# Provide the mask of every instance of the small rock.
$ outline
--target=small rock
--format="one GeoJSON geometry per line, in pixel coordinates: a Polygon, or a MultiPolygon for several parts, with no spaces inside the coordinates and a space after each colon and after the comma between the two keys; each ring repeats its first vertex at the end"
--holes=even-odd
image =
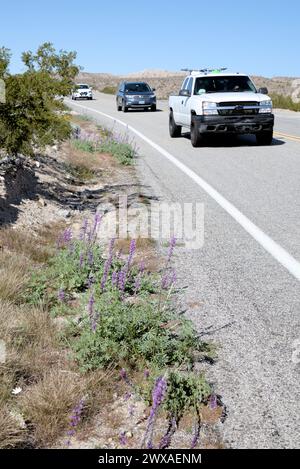
{"type": "Polygon", "coordinates": [[[71,211],[69,210],[62,209],[58,211],[58,215],[63,218],[70,218],[71,216],[71,211]]]}
{"type": "Polygon", "coordinates": [[[42,207],[46,207],[47,206],[47,202],[42,198],[40,197],[38,201],[38,205],[42,207]]]}
{"type": "Polygon", "coordinates": [[[133,433],[131,431],[127,431],[129,432],[126,432],[125,436],[128,438],[133,438],[133,433]]]}

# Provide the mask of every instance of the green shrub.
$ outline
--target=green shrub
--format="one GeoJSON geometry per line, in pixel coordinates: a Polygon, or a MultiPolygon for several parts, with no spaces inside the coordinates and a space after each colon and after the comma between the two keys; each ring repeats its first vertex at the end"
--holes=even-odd
{"type": "Polygon", "coordinates": [[[35,149],[44,147],[67,138],[71,135],[71,127],[63,112],[65,108],[62,98],[70,94],[73,86],[73,81],[79,70],[74,63],[77,53],[62,51],[57,53],[51,43],[46,43],[38,48],[36,54],[29,52],[23,53],[22,58],[26,71],[22,74],[10,74],[8,70],[10,59],[10,54],[8,50],[0,47],[0,79],[4,79],[6,90],[6,101],[0,105],[0,149],[3,148],[7,153],[15,156],[19,153],[26,155],[33,155],[35,149]]]}
{"type": "Polygon", "coordinates": [[[111,137],[109,138],[105,139],[101,142],[96,143],[92,141],[79,139],[73,139],[72,142],[73,147],[81,151],[89,153],[108,153],[115,157],[121,164],[127,166],[132,164],[134,160],[135,156],[135,150],[130,143],[117,142],[111,137]]]}
{"type": "Polygon", "coordinates": [[[116,94],[117,90],[117,87],[115,86],[106,86],[100,91],[103,93],[108,94],[112,94],[112,95],[116,94]]]}
{"type": "Polygon", "coordinates": [[[57,254],[50,260],[48,265],[42,267],[33,273],[25,297],[29,303],[33,304],[46,303],[54,312],[59,304],[61,308],[58,310],[62,312],[69,309],[64,301],[66,301],[76,293],[84,292],[88,287],[89,278],[93,277],[95,281],[100,281],[103,270],[103,261],[101,248],[95,244],[87,245],[82,241],[76,240],[66,247],[57,251],[57,254]],[[65,300],[61,302],[59,295],[60,290],[64,294],[65,300]],[[94,259],[92,263],[87,262],[87,256],[94,259]]]}
{"type": "Polygon", "coordinates": [[[273,103],[273,107],[275,108],[292,110],[293,111],[300,111],[300,103],[295,103],[290,96],[286,96],[278,94],[272,94],[271,96],[273,103]]]}
{"type": "Polygon", "coordinates": [[[190,322],[183,318],[179,320],[177,315],[170,310],[163,312],[159,311],[157,302],[151,302],[150,298],[140,304],[128,304],[122,301],[119,296],[110,291],[103,295],[96,293],[94,310],[97,317],[97,329],[93,332],[90,319],[87,315],[79,338],[76,337],[73,346],[77,357],[83,369],[93,369],[106,367],[113,363],[121,365],[125,361],[133,367],[139,362],[161,368],[171,365],[192,364],[194,350],[199,348],[199,342],[190,322]],[[168,324],[173,320],[179,321],[175,332],[168,324]]]}

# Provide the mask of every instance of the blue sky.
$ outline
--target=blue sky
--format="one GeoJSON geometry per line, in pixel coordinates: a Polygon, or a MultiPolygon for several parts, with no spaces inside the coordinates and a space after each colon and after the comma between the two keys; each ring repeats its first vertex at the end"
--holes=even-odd
{"type": "Polygon", "coordinates": [[[183,67],[227,66],[233,70],[268,76],[300,76],[299,46],[300,42],[300,0],[251,0],[216,0],[212,1],[144,0],[105,1],[99,0],[54,0],[50,1],[34,0],[2,0],[0,6],[0,47],[4,45],[13,51],[11,71],[16,72],[23,70],[19,56],[23,50],[34,50],[43,42],[48,41],[53,42],[56,47],[79,52],[77,62],[90,72],[108,72],[119,74],[151,69],[178,70],[183,67]]]}

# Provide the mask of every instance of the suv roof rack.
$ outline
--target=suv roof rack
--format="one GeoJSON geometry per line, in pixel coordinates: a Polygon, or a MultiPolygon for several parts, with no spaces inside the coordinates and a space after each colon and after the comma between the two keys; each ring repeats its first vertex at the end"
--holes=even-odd
{"type": "Polygon", "coordinates": [[[181,69],[181,71],[187,72],[191,75],[192,74],[202,73],[206,75],[210,73],[220,73],[227,70],[229,68],[225,67],[220,67],[222,68],[214,68],[210,69],[210,68],[197,69],[193,69],[189,68],[181,69]]]}

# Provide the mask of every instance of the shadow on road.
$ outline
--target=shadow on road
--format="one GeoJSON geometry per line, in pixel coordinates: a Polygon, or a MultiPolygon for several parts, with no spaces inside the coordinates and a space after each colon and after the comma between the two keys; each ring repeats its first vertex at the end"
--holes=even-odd
{"type": "MultiPolygon", "coordinates": [[[[261,147],[256,142],[255,136],[251,135],[243,135],[239,136],[233,135],[217,135],[215,134],[210,136],[206,136],[203,142],[203,147],[223,147],[227,148],[234,147],[261,147]]],[[[285,145],[286,143],[285,141],[275,138],[273,138],[272,146],[276,146],[285,145]]],[[[182,134],[182,137],[190,140],[190,133],[188,132],[182,134]]]]}

